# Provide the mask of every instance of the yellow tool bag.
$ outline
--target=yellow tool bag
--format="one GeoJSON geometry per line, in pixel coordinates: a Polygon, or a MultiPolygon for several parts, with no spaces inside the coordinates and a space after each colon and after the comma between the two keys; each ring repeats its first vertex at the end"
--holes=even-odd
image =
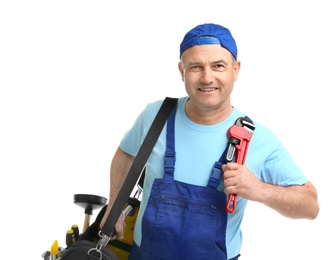
{"type": "MultiPolygon", "coordinates": [[[[97,243],[100,238],[99,234],[100,228],[100,223],[105,213],[107,206],[107,199],[99,196],[86,194],[76,194],[74,197],[74,203],[85,209],[85,217],[83,229],[83,233],[79,236],[78,226],[73,224],[71,229],[67,231],[66,240],[67,247],[71,246],[74,241],[83,240],[91,241],[97,243]],[[94,222],[90,226],[90,216],[92,215],[92,211],[102,207],[94,222]]],[[[111,240],[107,243],[106,247],[110,249],[121,260],[127,260],[133,244],[133,232],[140,204],[140,196],[143,190],[143,185],[145,174],[145,169],[144,169],[137,184],[137,188],[133,196],[128,199],[123,209],[125,225],[124,238],[120,240],[111,240]]]]}
{"type": "MultiPolygon", "coordinates": [[[[110,249],[117,256],[119,260],[127,260],[132,247],[133,239],[133,233],[136,220],[140,204],[139,198],[130,197],[124,209],[125,219],[125,224],[126,224],[124,232],[124,238],[120,240],[113,240],[109,241],[106,247],[110,249]]],[[[78,240],[87,240],[91,241],[96,242],[100,239],[99,234],[100,228],[100,223],[106,211],[107,205],[105,205],[100,211],[95,220],[87,229],[83,234],[81,234],[78,240]]]]}
{"type": "MultiPolygon", "coordinates": [[[[85,218],[83,228],[83,232],[80,234],[78,225],[73,224],[66,234],[66,248],[59,247],[56,239],[50,251],[46,251],[41,257],[45,260],[72,259],[79,260],[80,258],[85,259],[85,252],[82,251],[82,246],[88,250],[97,244],[100,239],[100,223],[107,209],[107,199],[96,195],[86,194],[76,194],[74,197],[74,203],[84,208],[85,210],[85,218]],[[89,221],[92,211],[102,207],[94,222],[90,225],[89,221]]],[[[135,196],[129,198],[123,210],[125,218],[125,223],[124,238],[120,240],[110,240],[102,250],[101,252],[102,256],[101,260],[127,260],[133,244],[133,233],[136,220],[140,205],[139,197],[142,191],[140,184],[144,180],[144,175],[142,173],[135,196]]],[[[95,256],[99,259],[99,255],[95,256]]]]}

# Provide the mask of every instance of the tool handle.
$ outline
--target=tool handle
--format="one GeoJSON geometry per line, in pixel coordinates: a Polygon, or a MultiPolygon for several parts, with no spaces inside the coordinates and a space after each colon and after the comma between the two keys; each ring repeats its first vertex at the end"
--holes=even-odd
{"type": "Polygon", "coordinates": [[[67,247],[70,247],[73,243],[74,241],[75,243],[74,233],[75,232],[71,229],[67,231],[66,238],[66,243],[67,247]]]}
{"type": "Polygon", "coordinates": [[[133,206],[132,205],[128,205],[123,212],[124,218],[126,218],[129,214],[133,208],[133,206]]]}
{"type": "MultiPolygon", "coordinates": [[[[236,210],[236,194],[230,194],[228,198],[228,200],[226,206],[226,212],[230,213],[234,213],[236,210]]],[[[236,155],[236,162],[240,164],[244,164],[244,160],[245,156],[247,150],[241,150],[241,146],[240,148],[239,145],[235,145],[236,148],[237,146],[236,155]]],[[[243,143],[243,140],[241,140],[241,143],[243,143]]],[[[233,148],[234,150],[234,145],[233,148]]]]}
{"type": "Polygon", "coordinates": [[[85,216],[83,228],[83,233],[87,230],[90,225],[90,219],[91,215],[89,214],[85,214],[85,216]]]}
{"type": "Polygon", "coordinates": [[[228,200],[226,206],[226,211],[229,213],[234,213],[236,210],[236,195],[234,194],[230,194],[228,198],[228,200]]]}
{"type": "Polygon", "coordinates": [[[74,226],[73,224],[71,228],[73,231],[75,241],[78,240],[79,236],[79,230],[78,225],[74,224],[74,226]]]}

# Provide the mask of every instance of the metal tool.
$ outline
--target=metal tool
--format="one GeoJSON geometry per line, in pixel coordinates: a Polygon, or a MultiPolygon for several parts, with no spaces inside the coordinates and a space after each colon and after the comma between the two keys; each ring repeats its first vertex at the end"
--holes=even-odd
{"type": "MultiPolygon", "coordinates": [[[[230,127],[227,133],[228,139],[228,145],[226,155],[226,162],[232,162],[236,156],[236,163],[243,165],[245,161],[248,148],[252,135],[255,129],[255,126],[249,118],[245,117],[239,117],[236,121],[234,125],[230,127]]],[[[230,194],[226,206],[226,211],[229,213],[234,213],[236,210],[236,194],[230,194]]]]}

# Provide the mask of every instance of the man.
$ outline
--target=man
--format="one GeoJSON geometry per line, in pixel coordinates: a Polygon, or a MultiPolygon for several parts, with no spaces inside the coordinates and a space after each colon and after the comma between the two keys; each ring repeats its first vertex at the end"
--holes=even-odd
{"type": "MultiPolygon", "coordinates": [[[[179,98],[173,118],[174,124],[169,121],[170,129],[164,128],[147,162],[142,200],[134,232],[134,244],[129,259],[171,259],[202,259],[235,260],[239,258],[242,243],[241,224],[245,208],[248,200],[260,202],[275,210],[285,217],[315,219],[319,211],[316,189],[300,170],[276,136],[268,129],[257,122],[252,122],[247,116],[231,104],[231,94],[240,69],[240,63],[237,59],[237,47],[230,31],[225,27],[215,24],[201,24],[192,29],[185,35],[180,47],[180,61],[178,66],[188,97],[179,98]],[[244,118],[253,130],[244,165],[235,161],[225,161],[224,153],[228,145],[227,131],[238,118],[244,118]],[[166,149],[174,141],[174,170],[164,170],[164,157],[166,149]],[[213,169],[220,170],[221,165],[221,177],[217,184],[213,169]],[[229,201],[234,206],[226,211],[229,201]]],[[[118,192],[153,120],[162,103],[161,100],[147,105],[123,139],[113,158],[111,166],[111,185],[109,203],[102,225],[112,206],[118,192]]],[[[124,222],[121,215],[116,226],[116,237],[122,239],[124,222]]]]}

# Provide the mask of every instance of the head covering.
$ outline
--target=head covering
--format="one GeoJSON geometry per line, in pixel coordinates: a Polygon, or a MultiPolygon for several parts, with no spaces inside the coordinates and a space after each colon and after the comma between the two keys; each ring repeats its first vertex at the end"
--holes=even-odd
{"type": "Polygon", "coordinates": [[[237,48],[236,43],[229,30],[221,25],[210,23],[205,23],[195,27],[185,34],[184,38],[180,46],[180,59],[183,52],[188,48],[192,47],[196,45],[215,44],[219,44],[226,49],[233,55],[236,60],[237,58],[237,48]]]}

